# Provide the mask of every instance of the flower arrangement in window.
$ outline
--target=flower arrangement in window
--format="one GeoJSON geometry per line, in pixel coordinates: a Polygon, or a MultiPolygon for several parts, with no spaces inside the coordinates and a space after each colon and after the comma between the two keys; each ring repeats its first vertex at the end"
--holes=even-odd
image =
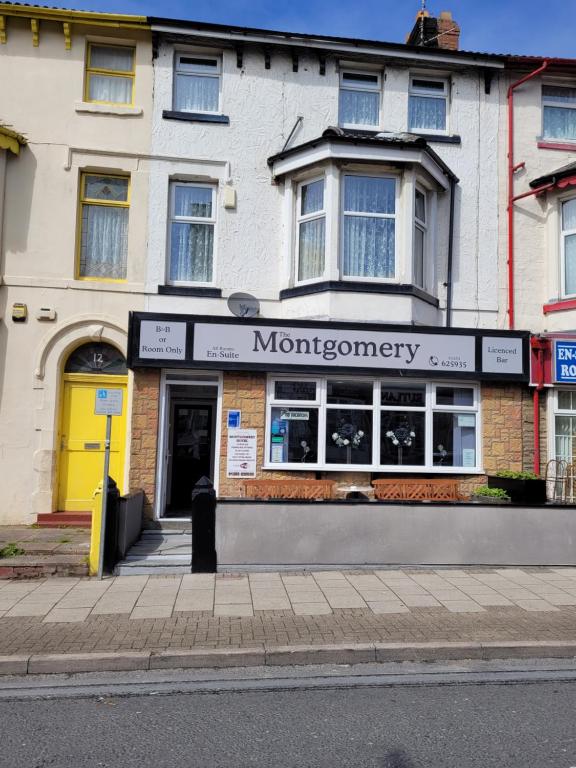
{"type": "Polygon", "coordinates": [[[348,422],[342,421],[338,426],[337,430],[331,436],[333,441],[337,447],[344,447],[359,448],[365,433],[361,430],[357,430],[355,425],[348,422]]]}
{"type": "Polygon", "coordinates": [[[416,436],[414,431],[407,425],[400,425],[393,430],[386,431],[386,437],[388,437],[396,447],[400,446],[405,447],[411,447],[412,443],[416,436]]]}
{"type": "Polygon", "coordinates": [[[386,431],[386,436],[397,449],[398,455],[398,463],[400,466],[403,462],[403,454],[404,448],[411,448],[416,436],[415,432],[411,426],[405,421],[404,421],[391,430],[386,431]]]}

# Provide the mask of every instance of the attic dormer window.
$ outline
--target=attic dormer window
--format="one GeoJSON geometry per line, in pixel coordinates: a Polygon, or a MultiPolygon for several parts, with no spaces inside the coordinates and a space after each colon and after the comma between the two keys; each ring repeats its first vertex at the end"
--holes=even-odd
{"type": "Polygon", "coordinates": [[[340,73],[339,114],[339,125],[344,126],[349,126],[369,128],[377,128],[380,124],[380,110],[381,76],[376,72],[363,72],[352,70],[345,70],[340,73]]]}

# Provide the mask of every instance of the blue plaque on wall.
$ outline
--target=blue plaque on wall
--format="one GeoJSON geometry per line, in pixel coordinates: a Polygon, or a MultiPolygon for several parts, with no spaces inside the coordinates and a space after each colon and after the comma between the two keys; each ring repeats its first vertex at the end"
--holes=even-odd
{"type": "Polygon", "coordinates": [[[558,383],[566,383],[572,384],[576,383],[576,341],[572,341],[556,340],[554,346],[554,380],[558,383]]]}

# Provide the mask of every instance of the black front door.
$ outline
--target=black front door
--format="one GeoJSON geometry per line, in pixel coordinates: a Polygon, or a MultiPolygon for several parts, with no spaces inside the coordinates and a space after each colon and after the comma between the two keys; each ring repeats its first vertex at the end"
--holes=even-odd
{"type": "Polygon", "coordinates": [[[168,516],[189,516],[191,507],[191,495],[195,484],[203,476],[212,477],[213,435],[213,404],[181,403],[175,402],[173,406],[172,422],[170,490],[167,512],[168,516]]]}

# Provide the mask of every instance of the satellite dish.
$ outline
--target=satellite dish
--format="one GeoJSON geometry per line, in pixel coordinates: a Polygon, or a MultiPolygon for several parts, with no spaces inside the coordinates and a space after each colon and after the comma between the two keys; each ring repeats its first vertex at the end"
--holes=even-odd
{"type": "Polygon", "coordinates": [[[237,292],[229,296],[227,301],[227,305],[232,314],[238,317],[252,318],[258,315],[260,307],[258,299],[247,293],[237,292]]]}

